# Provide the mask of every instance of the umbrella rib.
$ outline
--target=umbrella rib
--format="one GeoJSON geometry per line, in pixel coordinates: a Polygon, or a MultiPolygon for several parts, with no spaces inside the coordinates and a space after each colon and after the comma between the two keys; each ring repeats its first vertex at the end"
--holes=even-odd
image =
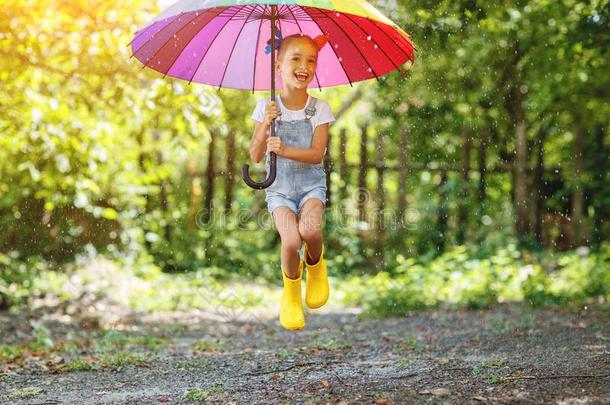
{"type": "Polygon", "coordinates": [[[396,64],[389,56],[385,51],[373,38],[371,34],[366,32],[362,27],[353,20],[349,14],[344,14],[352,23],[354,25],[361,30],[364,34],[369,35],[374,43],[378,48],[390,62],[394,67],[394,68],[399,70],[400,68],[396,64]]]}
{"type": "Polygon", "coordinates": [[[190,85],[193,79],[200,67],[208,52],[212,47],[214,43],[218,37],[227,25],[230,20],[231,22],[231,18],[229,17],[224,24],[220,29],[214,38],[213,38],[208,47],[204,53],[198,64],[196,69],[194,70],[193,74],[189,80],[190,85]]]}
{"type": "MultiPolygon", "coordinates": [[[[172,16],[170,16],[165,19],[153,22],[153,23],[147,26],[142,27],[134,36],[127,46],[131,45],[136,39],[138,39],[146,33],[152,26],[156,24],[172,18],[172,16]]],[[[164,29],[168,26],[172,24],[173,21],[168,23],[168,24],[164,26],[155,33],[151,35],[151,38],[155,36],[164,29]]],[[[184,12],[180,13],[180,14],[174,16],[173,15],[174,19],[181,16],[180,15],[184,14],[184,12]]],[[[139,49],[146,44],[147,40],[145,43],[141,45],[139,49]]]]}
{"type": "MultiPolygon", "coordinates": [[[[157,55],[165,45],[171,41],[171,38],[161,44],[155,51],[152,56],[147,59],[142,65],[147,66],[147,63],[156,57],[157,55]]],[[[194,17],[189,21],[181,27],[173,34],[174,36],[178,33],[180,32],[199,16],[196,12],[194,17]]],[[[143,44],[139,49],[143,48],[145,44],[143,44]]],[[[167,73],[163,72],[165,78],[166,74],[167,73]]],[[[149,67],[153,69],[155,68],[151,66],[150,66],[149,67]]],[[[172,24],[171,22],[168,26],[172,24]]],[[[147,43],[149,42],[148,40],[147,43]]]]}
{"type": "MultiPolygon", "coordinates": [[[[136,52],[133,52],[132,56],[133,56],[146,46],[153,38],[170,27],[171,27],[174,22],[177,19],[182,18],[180,17],[186,13],[181,13],[171,22],[169,23],[156,33],[154,34],[140,46],[136,52]]],[[[157,50],[154,55],[147,59],[144,63],[145,64],[151,59],[155,56],[158,51],[159,50],[157,50]]],[[[168,41],[167,41],[161,45],[161,47],[165,45],[168,41]]],[[[193,19],[193,20],[198,17],[196,15],[193,19]]]]}
{"type": "MultiPolygon", "coordinates": [[[[343,28],[334,19],[330,18],[328,19],[332,22],[340,29],[353,45],[366,63],[373,74],[378,81],[378,76],[370,64],[368,60],[362,53],[360,49],[354,42],[352,39],[343,28]]],[[[326,14],[323,10],[322,13],[326,14]]]]}
{"type": "MultiPolygon", "coordinates": [[[[190,41],[185,44],[185,45],[179,53],[175,60],[172,62],[170,66],[164,74],[165,75],[172,69],[176,62],[180,57],[180,56],[184,50],[188,45],[190,41]]],[[[210,18],[210,20],[197,32],[199,32],[207,26],[213,19],[214,18],[220,14],[220,12],[218,12],[215,17],[210,18]]],[[[178,34],[184,27],[177,31],[178,34]]],[[[193,22],[196,18],[200,17],[198,16],[194,19],[190,21],[193,22]]],[[[205,15],[205,12],[201,14],[201,15],[205,15]]],[[[197,35],[196,33],[193,37],[197,35]]],[[[184,26],[188,26],[188,24],[184,26]]]]}
{"type": "MultiPolygon", "coordinates": [[[[292,16],[301,34],[303,34],[303,31],[301,26],[295,16],[290,6],[287,6],[288,10],[292,16]]],[[[321,90],[321,86],[317,73],[317,68],[315,73],[314,71],[314,76],[316,80],[316,82],[320,91],[323,91],[321,90]]]]}
{"type": "MultiPolygon", "coordinates": [[[[329,43],[338,62],[342,68],[343,71],[351,87],[352,86],[353,87],[352,81],[338,56],[333,46],[329,43]]],[[[320,31],[321,32],[325,35],[330,38],[330,36],[323,30],[315,19],[309,15],[308,11],[303,7],[301,9],[307,14],[316,25],[320,31]]]]}
{"type": "MultiPolygon", "coordinates": [[[[394,38],[390,37],[390,35],[381,27],[377,24],[375,20],[368,18],[366,19],[368,20],[392,42],[396,42],[394,38]]],[[[407,58],[412,60],[413,59],[402,47],[397,45],[397,47],[407,58]]]]}
{"type": "Polygon", "coordinates": [[[250,12],[248,16],[244,21],[243,25],[241,27],[233,44],[231,51],[227,60],[227,64],[225,66],[221,80],[219,84],[219,91],[222,87],[222,84],[224,80],[229,65],[236,46],[240,36],[245,26],[248,22],[248,19],[252,14],[256,8],[255,6],[250,12]]]}
{"type": "Polygon", "coordinates": [[[256,63],[258,54],[258,50],[260,37],[261,28],[263,23],[263,19],[260,19],[260,24],[259,24],[257,37],[255,50],[254,61],[254,65],[252,81],[252,92],[253,94],[255,90],[256,70],[256,63]]]}

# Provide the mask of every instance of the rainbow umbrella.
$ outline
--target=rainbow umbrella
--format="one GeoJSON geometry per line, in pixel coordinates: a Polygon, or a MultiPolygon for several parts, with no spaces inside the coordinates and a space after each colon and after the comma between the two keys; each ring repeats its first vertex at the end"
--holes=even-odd
{"type": "MultiPolygon", "coordinates": [[[[271,99],[275,99],[275,88],[281,88],[281,81],[274,73],[277,33],[284,37],[298,33],[306,34],[313,38],[324,35],[329,43],[321,49],[318,58],[318,69],[309,87],[319,88],[353,83],[382,76],[414,60],[414,47],[408,34],[364,0],[269,0],[260,2],[245,0],[180,0],[136,32],[130,44],[133,55],[145,65],[165,75],[193,82],[228,88],[255,90],[271,90],[271,99]]],[[[261,189],[272,185],[276,175],[276,153],[271,153],[269,177],[260,183],[254,182],[248,174],[248,164],[242,167],[243,180],[251,187],[261,189]]],[[[271,136],[275,136],[275,125],[271,125],[271,136]]]]}

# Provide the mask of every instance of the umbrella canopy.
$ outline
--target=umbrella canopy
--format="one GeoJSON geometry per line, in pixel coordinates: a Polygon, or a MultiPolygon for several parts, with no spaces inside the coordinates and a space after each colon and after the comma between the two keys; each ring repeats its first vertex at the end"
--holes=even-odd
{"type": "MultiPolygon", "coordinates": [[[[310,86],[319,88],[347,84],[379,77],[401,67],[408,61],[414,62],[414,47],[408,35],[372,6],[363,0],[269,0],[262,2],[243,0],[180,0],[136,33],[130,45],[134,56],[146,66],[168,76],[219,87],[254,90],[271,90],[271,58],[264,52],[272,33],[269,20],[274,19],[283,37],[301,32],[313,38],[324,34],[330,42],[320,50],[316,75],[310,86]]],[[[281,79],[277,76],[277,87],[281,89],[281,79]]]]}

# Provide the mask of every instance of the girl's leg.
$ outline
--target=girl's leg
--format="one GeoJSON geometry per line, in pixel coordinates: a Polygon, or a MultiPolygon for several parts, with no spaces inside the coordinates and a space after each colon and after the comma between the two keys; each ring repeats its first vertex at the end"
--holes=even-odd
{"type": "Polygon", "coordinates": [[[308,255],[305,259],[307,264],[313,264],[317,263],[321,253],[323,241],[322,230],[321,224],[324,212],[324,205],[318,198],[311,198],[304,203],[299,216],[298,227],[298,232],[300,236],[307,244],[308,255]]]}
{"type": "Polygon", "coordinates": [[[285,206],[280,206],[273,210],[273,216],[276,228],[280,234],[281,242],[281,264],[288,278],[295,279],[299,277],[298,271],[300,258],[299,253],[302,243],[302,239],[299,233],[297,215],[289,208],[285,206]]]}

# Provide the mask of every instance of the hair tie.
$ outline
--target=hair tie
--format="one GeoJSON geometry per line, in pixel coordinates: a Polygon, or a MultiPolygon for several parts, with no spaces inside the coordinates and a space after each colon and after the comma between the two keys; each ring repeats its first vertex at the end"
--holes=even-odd
{"type": "MultiPolygon", "coordinates": [[[[283,40],[281,32],[279,29],[275,28],[274,30],[275,36],[275,50],[279,49],[282,41],[283,40]]],[[[264,53],[268,55],[269,54],[271,53],[272,49],[272,38],[270,38],[267,42],[267,44],[264,50],[264,53]]]]}
{"type": "Polygon", "coordinates": [[[326,35],[322,34],[323,35],[319,35],[315,38],[313,40],[317,46],[319,51],[321,49],[329,42],[329,38],[326,35]]]}

